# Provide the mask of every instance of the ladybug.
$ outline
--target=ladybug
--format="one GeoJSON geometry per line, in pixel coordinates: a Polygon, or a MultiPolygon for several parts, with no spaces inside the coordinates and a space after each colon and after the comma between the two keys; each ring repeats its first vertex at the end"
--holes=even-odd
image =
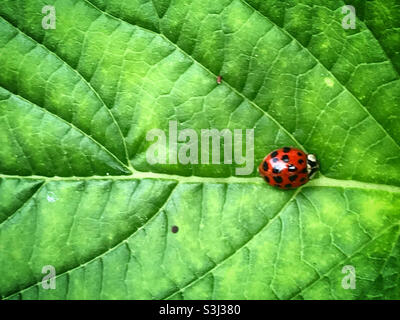
{"type": "Polygon", "coordinates": [[[259,172],[268,183],[273,186],[282,189],[291,189],[296,188],[308,182],[319,169],[319,163],[314,154],[306,154],[301,150],[291,147],[284,147],[273,151],[266,156],[259,166],[259,172]]]}

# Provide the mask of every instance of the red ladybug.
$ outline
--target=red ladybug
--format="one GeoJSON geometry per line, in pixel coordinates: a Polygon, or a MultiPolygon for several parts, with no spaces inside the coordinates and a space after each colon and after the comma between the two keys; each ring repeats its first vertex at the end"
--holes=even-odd
{"type": "Polygon", "coordinates": [[[289,189],[296,188],[308,182],[313,176],[319,168],[319,163],[314,154],[305,154],[303,151],[296,148],[288,147],[284,147],[271,152],[264,158],[259,167],[259,172],[270,185],[283,189],[289,189]]]}

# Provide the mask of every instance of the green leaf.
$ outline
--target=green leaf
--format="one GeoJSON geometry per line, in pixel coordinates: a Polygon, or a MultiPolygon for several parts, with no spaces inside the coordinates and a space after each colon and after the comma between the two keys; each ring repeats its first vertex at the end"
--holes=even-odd
{"type": "Polygon", "coordinates": [[[396,1],[354,1],[357,15],[356,29],[343,29],[343,1],[179,0],[68,0],[62,1],[4,0],[0,9],[0,298],[10,299],[400,299],[400,154],[399,7],[396,1]],[[155,127],[168,132],[170,121],[177,121],[178,130],[193,129],[200,135],[202,129],[254,129],[254,169],[249,176],[236,175],[237,164],[149,164],[145,154],[153,142],[146,141],[146,134],[155,127]],[[287,145],[317,154],[322,171],[309,183],[295,190],[280,190],[270,187],[258,176],[257,166],[269,151],[287,145]],[[56,271],[56,289],[43,289],[42,267],[53,265],[56,271]],[[43,29],[43,5],[53,5],[56,10],[56,29],[43,29]],[[342,268],[349,265],[356,269],[356,289],[344,289],[342,268]],[[222,75],[222,84],[215,82],[218,75],[222,75]],[[171,232],[172,226],[178,226],[178,233],[171,232]]]}

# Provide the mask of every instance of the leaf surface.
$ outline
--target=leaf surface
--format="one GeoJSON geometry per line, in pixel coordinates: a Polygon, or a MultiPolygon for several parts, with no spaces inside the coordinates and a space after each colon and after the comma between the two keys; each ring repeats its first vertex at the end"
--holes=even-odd
{"type": "Polygon", "coordinates": [[[325,299],[400,298],[400,88],[397,40],[400,6],[394,1],[354,2],[358,13],[356,30],[342,28],[342,1],[282,1],[234,0],[212,1],[158,0],[149,1],[85,0],[49,1],[56,9],[56,29],[42,29],[42,1],[7,1],[0,6],[0,274],[0,298],[16,299],[325,299]],[[176,121],[180,130],[192,128],[200,135],[202,129],[254,129],[254,170],[247,176],[236,175],[236,164],[148,164],[145,153],[153,143],[146,140],[146,133],[155,127],[168,132],[170,121],[176,121]],[[287,145],[317,154],[322,170],[315,179],[297,190],[284,191],[272,189],[258,176],[257,166],[269,151],[287,145]],[[41,284],[45,264],[56,268],[56,290],[44,290],[41,284]],[[342,267],[353,265],[356,271],[356,290],[342,288],[342,267]],[[216,81],[218,74],[224,78],[219,86],[216,81]],[[174,225],[179,227],[178,234],[170,231],[174,225]],[[381,24],[384,16],[391,23],[381,24]]]}

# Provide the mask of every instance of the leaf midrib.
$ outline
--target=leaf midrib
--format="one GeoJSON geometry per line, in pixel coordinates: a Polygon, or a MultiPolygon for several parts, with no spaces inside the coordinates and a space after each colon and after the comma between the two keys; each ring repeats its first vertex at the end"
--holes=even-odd
{"type": "MultiPolygon", "coordinates": [[[[183,176],[159,173],[137,171],[135,170],[132,175],[110,176],[97,176],[99,175],[83,177],[76,176],[66,177],[55,176],[51,177],[35,175],[27,176],[0,174],[0,179],[24,179],[43,180],[48,182],[55,181],[63,181],[67,182],[72,181],[80,181],[111,180],[116,181],[133,180],[150,179],[170,181],[176,181],[180,183],[203,183],[218,184],[222,183],[231,184],[245,183],[266,185],[265,181],[259,177],[235,177],[237,176],[222,177],[183,176]]],[[[395,193],[400,193],[400,186],[374,183],[355,180],[347,180],[331,178],[327,177],[320,173],[319,173],[317,178],[315,178],[302,187],[325,187],[348,188],[381,191],[395,193]]]]}

